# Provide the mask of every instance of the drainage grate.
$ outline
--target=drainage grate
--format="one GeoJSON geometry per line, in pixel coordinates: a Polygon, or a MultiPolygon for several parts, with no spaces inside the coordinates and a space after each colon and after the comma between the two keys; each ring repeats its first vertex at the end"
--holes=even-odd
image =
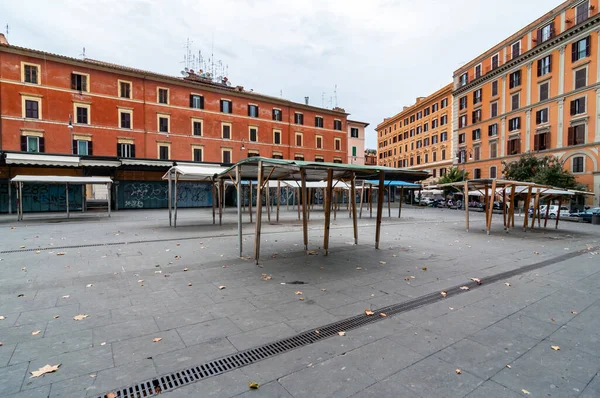
{"type": "MultiPolygon", "coordinates": [[[[418,308],[444,299],[439,292],[434,292],[400,304],[391,305],[374,311],[375,315],[367,316],[363,314],[303,332],[297,335],[233,354],[190,368],[155,378],[132,386],[120,388],[99,396],[96,398],[108,398],[112,397],[125,398],[151,397],[176,388],[258,362],[262,360],[336,335],[340,332],[355,329],[365,325],[380,321],[390,316],[413,310],[418,308]],[[385,313],[387,317],[380,317],[379,313],[385,313]]],[[[573,258],[586,253],[600,249],[599,247],[569,253],[544,261],[486,277],[484,281],[487,284],[504,280],[508,278],[573,258]]],[[[446,289],[448,298],[468,291],[462,290],[459,286],[469,286],[471,290],[481,286],[475,282],[465,284],[446,289]]]]}

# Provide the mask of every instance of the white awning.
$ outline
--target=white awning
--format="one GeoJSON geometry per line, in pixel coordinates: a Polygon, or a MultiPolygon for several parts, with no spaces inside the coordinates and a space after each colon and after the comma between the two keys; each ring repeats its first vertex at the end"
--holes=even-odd
{"type": "Polygon", "coordinates": [[[120,161],[106,160],[81,159],[80,164],[81,166],[92,167],[118,167],[122,164],[121,163],[120,161]]]}
{"type": "Polygon", "coordinates": [[[6,153],[6,164],[29,165],[51,166],[80,167],[80,158],[77,156],[58,156],[30,153],[6,153]]]}
{"type": "Polygon", "coordinates": [[[119,159],[122,165],[142,166],[161,167],[169,167],[173,166],[173,162],[171,161],[160,160],[142,159],[137,159],[133,158],[129,159],[123,159],[119,159]]]}
{"type": "Polygon", "coordinates": [[[68,183],[73,184],[103,184],[112,183],[112,179],[109,177],[88,177],[66,176],[56,176],[34,175],[18,175],[11,179],[12,182],[37,183],[58,184],[64,184],[68,183]]]}
{"type": "Polygon", "coordinates": [[[179,165],[171,167],[169,171],[162,177],[165,181],[168,177],[169,173],[178,173],[178,180],[195,181],[211,181],[215,175],[221,173],[228,168],[212,164],[198,164],[196,165],[179,165]]]}

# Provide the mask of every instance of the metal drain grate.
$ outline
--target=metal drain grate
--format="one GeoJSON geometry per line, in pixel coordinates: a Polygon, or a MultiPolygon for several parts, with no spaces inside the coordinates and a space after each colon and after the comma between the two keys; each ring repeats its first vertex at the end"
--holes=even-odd
{"type": "MultiPolygon", "coordinates": [[[[262,360],[336,335],[340,332],[354,329],[383,320],[390,316],[413,310],[418,308],[444,299],[439,292],[434,292],[403,303],[387,306],[374,311],[375,315],[367,316],[363,314],[303,332],[297,335],[233,354],[190,368],[155,378],[132,386],[120,388],[98,396],[97,398],[111,398],[110,393],[119,398],[130,398],[151,397],[176,388],[258,362],[262,360]],[[380,313],[385,313],[386,317],[379,316],[380,313]]],[[[585,250],[569,253],[544,261],[486,277],[483,283],[487,284],[504,280],[508,278],[573,258],[586,253],[600,249],[599,246],[585,250]]],[[[482,286],[473,281],[462,285],[446,289],[447,294],[446,299],[482,286]],[[469,286],[470,290],[462,290],[459,286],[469,286]]]]}

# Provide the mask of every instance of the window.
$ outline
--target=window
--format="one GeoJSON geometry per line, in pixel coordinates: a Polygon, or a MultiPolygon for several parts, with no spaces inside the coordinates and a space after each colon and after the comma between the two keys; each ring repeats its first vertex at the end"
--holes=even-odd
{"type": "Polygon", "coordinates": [[[497,170],[496,166],[491,166],[489,170],[489,178],[497,178],[497,170]]]}
{"type": "Polygon", "coordinates": [[[222,123],[222,138],[225,139],[231,139],[231,124],[222,123]]]}
{"type": "Polygon", "coordinates": [[[41,153],[45,152],[44,149],[44,137],[37,136],[21,136],[21,151],[25,152],[36,153],[41,153]]]}
{"type": "Polygon", "coordinates": [[[204,97],[200,95],[192,94],[190,96],[190,108],[199,109],[204,109],[204,97]]]}
{"type": "Polygon", "coordinates": [[[511,48],[512,54],[511,59],[514,59],[520,55],[521,44],[520,41],[517,42],[513,44],[512,44],[511,48]]]}
{"type": "Polygon", "coordinates": [[[579,4],[576,8],[576,24],[578,24],[584,21],[589,18],[589,11],[590,9],[588,0],[586,0],[579,4]]]}
{"type": "Polygon", "coordinates": [[[499,64],[499,54],[495,54],[491,59],[491,66],[492,70],[498,68],[499,64]]]}
{"type": "Polygon", "coordinates": [[[202,121],[200,120],[192,120],[192,135],[197,136],[202,136],[202,121]]]}
{"type": "Polygon", "coordinates": [[[427,132],[429,129],[429,123],[425,122],[427,123],[424,123],[423,128],[423,132],[427,132]]]}
{"type": "Polygon", "coordinates": [[[132,99],[131,98],[131,91],[132,83],[130,82],[118,80],[119,87],[119,91],[118,94],[120,98],[132,99]]]}
{"type": "Polygon", "coordinates": [[[88,88],[88,75],[85,74],[73,73],[71,75],[71,89],[76,90],[81,92],[85,91],[89,91],[88,88]]]}
{"type": "Polygon", "coordinates": [[[423,145],[425,146],[429,146],[430,142],[430,138],[428,137],[423,140],[423,145]]]}
{"type": "Polygon", "coordinates": [[[538,45],[548,40],[553,37],[554,33],[554,24],[553,22],[537,30],[537,37],[536,41],[538,45]]]}
{"type": "Polygon", "coordinates": [[[357,128],[351,128],[351,137],[354,138],[358,138],[359,136],[359,129],[357,128]]]}
{"type": "Polygon", "coordinates": [[[435,152],[432,152],[432,162],[436,162],[437,160],[437,152],[433,151],[435,152]]]}
{"type": "Polygon", "coordinates": [[[357,148],[358,147],[354,146],[352,148],[352,156],[355,156],[353,157],[357,156],[357,148]]]}
{"type": "Polygon", "coordinates": [[[258,128],[256,127],[250,127],[249,130],[249,141],[252,142],[257,142],[258,140],[258,128]]]}
{"type": "MultiPolygon", "coordinates": [[[[433,169],[432,172],[433,173],[432,177],[435,178],[438,176],[436,174],[437,170],[438,169],[433,169]]],[[[435,153],[434,154],[435,156],[435,153]]]]}
{"type": "Polygon", "coordinates": [[[513,111],[518,109],[520,105],[520,97],[519,93],[517,93],[511,96],[511,110],[513,110],[513,111]]]}
{"type": "Polygon", "coordinates": [[[481,88],[479,89],[474,91],[473,98],[473,104],[477,104],[482,102],[482,90],[481,88]]]}
{"type": "Polygon", "coordinates": [[[228,113],[231,114],[232,112],[232,101],[228,100],[221,99],[220,102],[220,112],[224,113],[228,113]]]}
{"type": "Polygon", "coordinates": [[[278,145],[281,144],[281,131],[277,130],[274,130],[273,133],[273,143],[278,145]]]}
{"type": "Polygon", "coordinates": [[[132,127],[132,115],[131,111],[121,111],[119,112],[120,122],[120,128],[125,129],[131,129],[132,127]]]}
{"type": "Polygon", "coordinates": [[[409,119],[407,118],[405,118],[404,123],[405,126],[409,124],[409,119]]]}
{"type": "Polygon", "coordinates": [[[340,120],[334,120],[334,130],[338,130],[341,131],[342,129],[342,121],[340,120]]]}
{"type": "Polygon", "coordinates": [[[584,124],[579,124],[581,125],[576,125],[568,128],[568,146],[576,145],[580,145],[585,144],[585,131],[586,129],[584,124]]]}
{"type": "Polygon", "coordinates": [[[460,133],[459,136],[459,144],[464,144],[466,141],[466,133],[460,133]]]}
{"type": "Polygon", "coordinates": [[[479,65],[475,66],[474,70],[475,74],[475,79],[479,78],[481,75],[481,70],[482,68],[480,63],[479,65]]]}
{"type": "Polygon", "coordinates": [[[534,151],[539,151],[549,149],[549,136],[550,136],[549,132],[543,132],[545,133],[536,134],[534,137],[534,151]]]}
{"type": "Polygon", "coordinates": [[[274,108],[272,111],[272,119],[275,121],[282,121],[282,111],[279,109],[274,108]]]}
{"type": "MultiPolygon", "coordinates": [[[[323,118],[319,116],[316,116],[315,119],[315,127],[322,128],[323,128],[323,118]]],[[[386,132],[387,134],[387,131],[386,132]]]]}
{"type": "Polygon", "coordinates": [[[491,85],[491,96],[493,97],[498,95],[498,81],[496,80],[497,81],[493,81],[491,85]]]}
{"type": "Polygon", "coordinates": [[[461,115],[459,118],[459,128],[462,128],[467,126],[467,115],[461,115]]]}
{"type": "Polygon", "coordinates": [[[446,158],[446,149],[442,149],[441,152],[441,160],[445,160],[446,158]]]}
{"type": "Polygon", "coordinates": [[[440,168],[440,176],[445,176],[446,174],[446,168],[440,168]]]}
{"type": "Polygon", "coordinates": [[[428,163],[429,161],[429,156],[426,152],[424,155],[424,163],[428,163]]]}
{"type": "Polygon", "coordinates": [[[295,135],[296,142],[296,146],[301,147],[303,146],[303,137],[302,133],[297,132],[295,135]]]}
{"type": "Polygon", "coordinates": [[[576,70],[574,73],[574,88],[577,89],[585,87],[587,84],[587,67],[576,70]]]}
{"type": "Polygon", "coordinates": [[[572,62],[575,62],[586,57],[590,56],[590,36],[587,37],[576,42],[572,43],[572,62]]]}
{"type": "Polygon", "coordinates": [[[323,156],[319,155],[316,155],[315,158],[315,162],[324,162],[324,160],[323,156]]]}
{"type": "Polygon", "coordinates": [[[169,126],[170,118],[166,116],[159,116],[158,118],[159,132],[165,133],[169,133],[169,126]]]}
{"type": "Polygon", "coordinates": [[[273,152],[272,158],[275,159],[283,159],[283,154],[280,152],[273,152]]]}
{"type": "Polygon", "coordinates": [[[232,153],[231,149],[222,149],[222,163],[226,163],[227,164],[232,163],[232,153]]]}
{"type": "Polygon", "coordinates": [[[81,124],[89,124],[89,106],[82,106],[76,105],[75,108],[76,119],[76,123],[81,124]]]}
{"type": "Polygon", "coordinates": [[[496,102],[490,104],[490,117],[496,117],[498,114],[498,103],[496,102]]]}
{"type": "Polygon", "coordinates": [[[512,155],[519,154],[520,152],[520,141],[519,137],[514,139],[510,139],[508,142],[508,155],[512,155]]]}
{"type": "Polygon", "coordinates": [[[431,138],[431,143],[433,144],[437,144],[438,142],[438,135],[436,134],[437,135],[433,135],[431,138]]]}
{"type": "Polygon", "coordinates": [[[135,156],[135,145],[130,143],[117,143],[117,157],[130,158],[136,157],[135,156]]]}
{"type": "Polygon", "coordinates": [[[22,63],[22,75],[23,73],[22,80],[23,82],[35,84],[39,84],[39,66],[37,65],[22,63]]]}
{"type": "Polygon", "coordinates": [[[422,133],[422,126],[417,126],[416,130],[416,134],[419,135],[422,133]]]}
{"type": "Polygon", "coordinates": [[[203,160],[203,149],[199,147],[194,147],[193,150],[193,161],[198,162],[202,162],[203,160]]]}
{"type": "Polygon", "coordinates": [[[583,173],[584,171],[584,157],[582,156],[576,156],[578,157],[573,157],[572,164],[572,172],[575,173],[583,173]]]}
{"type": "Polygon", "coordinates": [[[570,102],[570,116],[587,113],[586,112],[586,97],[581,97],[570,102]]]}
{"type": "Polygon", "coordinates": [[[256,105],[248,105],[248,116],[251,117],[258,118],[259,116],[259,107],[256,105]]]}
{"type": "Polygon", "coordinates": [[[495,123],[488,126],[488,136],[490,137],[497,136],[498,134],[498,125],[499,124],[495,123]]]}
{"type": "Polygon", "coordinates": [[[416,116],[417,120],[420,120],[422,117],[422,111],[418,111],[416,116]]]}
{"type": "Polygon", "coordinates": [[[83,140],[73,140],[73,154],[76,154],[82,156],[91,156],[92,154],[92,145],[91,141],[83,140]]]}
{"type": "Polygon", "coordinates": [[[468,73],[464,73],[464,74],[460,76],[459,80],[459,84],[460,86],[464,86],[464,85],[468,84],[468,73]]]}
{"type": "Polygon", "coordinates": [[[304,155],[302,154],[295,154],[294,156],[294,160],[296,160],[303,161],[304,159],[304,155]]]}
{"type": "Polygon", "coordinates": [[[416,157],[416,164],[419,165],[421,164],[421,157],[422,156],[418,155],[416,157]]]}
{"type": "Polygon", "coordinates": [[[316,136],[316,148],[318,149],[322,149],[323,147],[323,137],[321,136],[316,136]]]}
{"type": "Polygon", "coordinates": [[[521,71],[519,70],[514,72],[509,75],[509,88],[512,89],[512,88],[520,86],[521,82],[521,71]]]}
{"type": "Polygon", "coordinates": [[[439,123],[438,119],[433,119],[431,123],[432,127],[432,129],[434,129],[438,127],[439,123]]]}
{"type": "Polygon", "coordinates": [[[445,98],[441,100],[440,107],[442,109],[446,108],[448,105],[448,100],[449,99],[445,98]]]}
{"type": "Polygon", "coordinates": [[[442,132],[440,135],[440,141],[443,142],[447,141],[447,132],[442,132]]]}
{"type": "Polygon", "coordinates": [[[472,124],[477,123],[481,121],[482,117],[481,118],[482,113],[481,109],[479,109],[472,112],[472,124]]]}
{"type": "Polygon", "coordinates": [[[298,125],[303,125],[304,123],[303,114],[301,113],[297,113],[297,111],[294,115],[294,123],[298,125]]]}
{"type": "Polygon", "coordinates": [[[543,108],[545,109],[541,109],[536,112],[536,124],[540,125],[538,124],[548,123],[549,119],[549,109],[547,108],[543,108]]]}
{"type": "Polygon", "coordinates": [[[336,151],[340,151],[341,149],[341,139],[339,138],[334,138],[334,148],[336,151]]]}
{"type": "Polygon", "coordinates": [[[256,157],[260,156],[260,154],[258,150],[249,150],[248,152],[248,156],[246,157],[256,157]]]}
{"type": "Polygon", "coordinates": [[[546,82],[539,85],[539,96],[540,101],[543,101],[548,99],[549,97],[549,82],[546,82]]]}
{"type": "Polygon", "coordinates": [[[480,179],[481,177],[481,170],[480,168],[476,168],[472,171],[474,171],[474,179],[480,179]]]}
{"type": "Polygon", "coordinates": [[[509,119],[508,122],[508,127],[509,131],[515,131],[520,129],[520,117],[514,117],[516,118],[509,119]]]}
{"type": "Polygon", "coordinates": [[[418,140],[417,142],[416,140],[416,148],[418,149],[422,147],[422,140],[418,140]]]}
{"type": "Polygon", "coordinates": [[[39,109],[40,101],[36,100],[25,99],[25,118],[34,119],[39,119],[39,109]]]}
{"type": "Polygon", "coordinates": [[[476,129],[472,131],[472,140],[475,141],[481,140],[481,129],[476,129]]]}
{"type": "Polygon", "coordinates": [[[462,110],[466,108],[467,106],[467,96],[464,96],[459,99],[459,110],[462,110]]]}
{"type": "Polygon", "coordinates": [[[437,112],[439,108],[438,104],[436,103],[432,105],[431,110],[432,108],[432,113],[437,112]]]}
{"type": "Polygon", "coordinates": [[[342,162],[343,161],[339,158],[337,157],[333,159],[333,163],[336,163],[341,164],[342,162]]]}
{"type": "Polygon", "coordinates": [[[490,142],[489,147],[489,157],[492,159],[497,158],[497,143],[495,140],[494,142],[490,142]]]}
{"type": "Polygon", "coordinates": [[[552,55],[549,55],[537,61],[537,76],[539,77],[551,73],[552,55]]]}
{"type": "Polygon", "coordinates": [[[440,125],[442,125],[442,126],[447,124],[447,115],[443,115],[442,117],[441,115],[440,121],[440,125]]]}
{"type": "Polygon", "coordinates": [[[165,88],[158,88],[157,91],[158,98],[157,102],[161,104],[168,104],[169,102],[169,89],[165,88]]]}
{"type": "Polygon", "coordinates": [[[428,107],[426,108],[425,108],[423,112],[425,117],[430,115],[430,108],[428,107]]]}
{"type": "Polygon", "coordinates": [[[414,128],[410,130],[410,137],[413,137],[415,134],[415,130],[414,128]]]}

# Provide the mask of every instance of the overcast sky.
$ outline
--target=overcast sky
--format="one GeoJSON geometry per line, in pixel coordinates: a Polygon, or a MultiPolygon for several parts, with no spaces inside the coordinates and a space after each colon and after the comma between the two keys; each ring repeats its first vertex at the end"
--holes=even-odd
{"type": "Polygon", "coordinates": [[[27,1],[1,0],[0,5],[0,24],[10,26],[8,38],[10,44],[76,57],[86,48],[86,57],[177,76],[183,67],[184,43],[189,36],[195,54],[200,50],[208,57],[214,43],[214,56],[228,66],[230,82],[263,93],[301,102],[309,95],[311,105],[322,106],[325,92],[325,106],[335,105],[334,88],[337,84],[337,104],[351,114],[350,118],[371,123],[367,130],[367,147],[376,148],[374,127],[387,117],[414,103],[417,96],[426,96],[451,82],[453,71],[562,2],[558,0],[512,0],[494,1],[472,0],[239,0],[195,1],[173,0],[53,0],[27,1]]]}

